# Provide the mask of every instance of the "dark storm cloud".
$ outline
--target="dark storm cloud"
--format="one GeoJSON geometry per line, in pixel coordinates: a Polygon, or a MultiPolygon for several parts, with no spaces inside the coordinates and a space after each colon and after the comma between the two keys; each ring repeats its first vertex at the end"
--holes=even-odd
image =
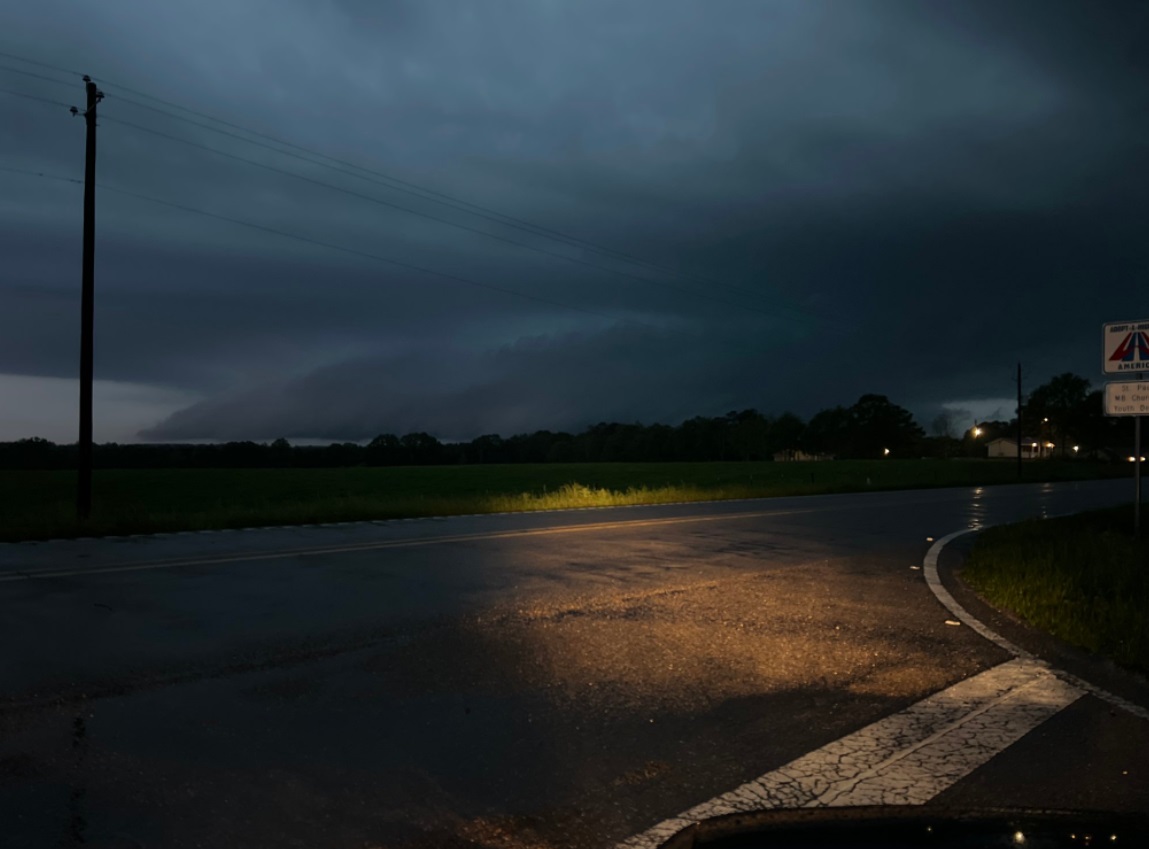
{"type": "MultiPolygon", "coordinates": [[[[515,433],[536,427],[541,420],[576,429],[599,420],[632,420],[636,409],[657,420],[679,420],[694,415],[699,407],[725,409],[746,394],[747,386],[767,386],[774,380],[767,345],[748,345],[746,326],[736,326],[721,334],[623,324],[596,333],[580,332],[522,338],[479,355],[448,344],[410,345],[402,354],[349,361],[315,371],[301,378],[195,404],[145,434],[150,438],[168,440],[191,438],[198,433],[213,439],[239,439],[246,435],[366,439],[385,431],[428,431],[447,438],[465,438],[484,433],[515,433]],[[739,371],[723,373],[733,359],[739,360],[739,371]],[[610,364],[595,370],[588,363],[610,364]]],[[[773,348],[788,340],[780,332],[773,348]]]]}
{"type": "MultiPolygon", "coordinates": [[[[0,48],[95,74],[108,93],[101,130],[101,179],[115,186],[533,295],[537,301],[447,281],[106,192],[100,195],[98,375],[110,379],[199,392],[205,399],[146,432],[152,438],[355,437],[418,428],[461,438],[483,431],[575,426],[599,419],[668,419],[747,406],[804,412],[879,390],[925,414],[945,400],[1009,396],[1008,371],[1021,358],[1035,377],[1069,369],[1094,377],[1097,324],[1141,311],[1133,287],[1145,271],[1146,172],[1142,145],[1149,123],[1144,8],[1130,4],[738,2],[676,2],[374,3],[211,2],[182,6],[136,1],[55,10],[50,3],[25,12],[20,36],[0,48]],[[657,275],[228,139],[138,108],[118,82],[680,270],[692,278],[657,275]],[[659,286],[544,256],[126,127],[118,118],[413,209],[668,284],[659,286]]],[[[73,375],[79,187],[0,173],[0,374],[73,375]]],[[[78,176],[82,123],[34,102],[8,96],[0,140],[0,164],[78,176]]],[[[0,72],[0,86],[75,101],[81,92],[0,72]]]]}

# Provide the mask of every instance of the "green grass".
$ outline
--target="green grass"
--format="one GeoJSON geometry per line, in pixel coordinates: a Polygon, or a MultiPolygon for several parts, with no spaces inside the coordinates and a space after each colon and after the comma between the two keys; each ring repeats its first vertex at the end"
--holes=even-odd
{"type": "Polygon", "coordinates": [[[987,600],[1068,643],[1105,656],[1123,666],[1149,673],[1149,542],[1135,543],[1132,537],[1132,503],[1124,508],[1092,512],[1064,518],[1032,521],[989,529],[979,536],[962,573],[963,579],[987,600]]]}
{"type": "MultiPolygon", "coordinates": [[[[879,460],[812,463],[733,462],[723,463],[613,463],[320,469],[224,469],[96,470],[93,518],[82,527],[74,522],[75,473],[50,471],[0,471],[0,541],[410,517],[757,497],[1013,482],[1016,478],[1013,463],[978,460],[879,460]]],[[[1124,467],[1076,463],[1045,462],[1026,465],[1026,480],[1075,480],[1129,474],[1124,467]]]]}

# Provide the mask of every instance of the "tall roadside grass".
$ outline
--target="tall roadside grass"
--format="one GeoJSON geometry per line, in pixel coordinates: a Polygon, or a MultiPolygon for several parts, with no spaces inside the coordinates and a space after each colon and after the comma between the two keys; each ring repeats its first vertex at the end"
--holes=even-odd
{"type": "Polygon", "coordinates": [[[698,486],[627,487],[624,491],[591,487],[578,483],[569,483],[549,492],[535,493],[519,493],[487,496],[482,501],[483,512],[517,512],[596,507],[603,507],[722,500],[750,497],[756,490],[749,486],[730,486],[706,488],[698,486]]]}
{"type": "MultiPolygon", "coordinates": [[[[1003,483],[1017,480],[1012,462],[944,460],[877,460],[806,463],[736,462],[690,463],[607,463],[315,469],[218,469],[96,470],[93,517],[81,526],[74,521],[75,473],[54,471],[0,471],[0,541],[391,519],[400,518],[714,500],[1003,483]]],[[[1026,481],[1077,480],[1128,474],[1128,468],[1072,462],[1042,462],[1026,466],[1026,481]]]]}
{"type": "Polygon", "coordinates": [[[1102,655],[1129,669],[1149,673],[1149,542],[1135,542],[1132,535],[1132,505],[1123,508],[1085,513],[1070,517],[1032,521],[990,529],[979,535],[961,577],[986,600],[1068,643],[1102,655]]]}

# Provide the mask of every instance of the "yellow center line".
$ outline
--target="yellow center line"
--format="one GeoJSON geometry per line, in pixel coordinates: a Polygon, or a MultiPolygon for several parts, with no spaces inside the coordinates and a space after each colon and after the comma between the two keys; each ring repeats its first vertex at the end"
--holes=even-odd
{"type": "Polygon", "coordinates": [[[267,552],[255,552],[219,557],[184,558],[137,563],[124,563],[101,567],[29,570],[0,576],[0,583],[39,578],[63,577],[197,566],[208,566],[299,557],[366,552],[394,548],[417,547],[443,544],[620,529],[630,529],[656,526],[781,516],[817,512],[812,508],[799,510],[744,512],[704,516],[693,516],[604,522],[426,537],[420,537],[312,548],[284,549],[267,552]]]}

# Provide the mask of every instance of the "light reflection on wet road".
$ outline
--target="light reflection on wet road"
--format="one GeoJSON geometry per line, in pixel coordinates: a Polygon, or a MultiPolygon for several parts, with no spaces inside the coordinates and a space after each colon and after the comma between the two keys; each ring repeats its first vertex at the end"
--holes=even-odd
{"type": "Polygon", "coordinates": [[[0,817],[33,840],[96,840],[123,833],[146,845],[471,846],[604,846],[1005,659],[1000,651],[967,630],[951,628],[916,570],[928,539],[961,529],[1130,501],[1131,484],[1110,481],[883,493],[478,517],[0,547],[0,638],[23,649],[0,658],[0,817]],[[82,764],[71,749],[77,718],[85,730],[82,764]]]}

